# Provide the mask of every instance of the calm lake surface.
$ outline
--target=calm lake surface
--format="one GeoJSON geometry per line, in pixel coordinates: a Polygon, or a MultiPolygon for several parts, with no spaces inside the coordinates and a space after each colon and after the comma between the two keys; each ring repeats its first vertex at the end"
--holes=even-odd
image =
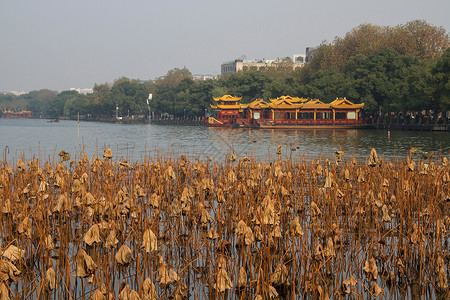
{"type": "Polygon", "coordinates": [[[115,158],[124,158],[128,160],[137,160],[145,156],[168,155],[179,155],[184,154],[190,157],[222,159],[233,150],[240,156],[246,155],[255,156],[263,160],[275,157],[278,144],[283,147],[283,155],[294,157],[300,155],[313,158],[334,156],[334,151],[341,150],[347,155],[354,155],[361,159],[365,159],[373,146],[379,155],[387,159],[404,157],[412,146],[423,151],[448,154],[450,150],[450,134],[445,132],[391,131],[388,138],[388,130],[279,130],[213,128],[198,126],[167,126],[147,124],[125,124],[89,122],[63,121],[54,124],[41,119],[0,119],[0,145],[2,159],[16,159],[22,155],[27,159],[34,157],[47,160],[55,158],[61,150],[68,152],[75,158],[82,152],[90,156],[95,155],[102,156],[104,149],[110,147],[115,158]]]}

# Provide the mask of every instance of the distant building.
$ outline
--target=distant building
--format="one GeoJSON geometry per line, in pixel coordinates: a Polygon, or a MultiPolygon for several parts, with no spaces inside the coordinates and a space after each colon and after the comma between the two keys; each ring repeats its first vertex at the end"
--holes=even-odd
{"type": "Polygon", "coordinates": [[[210,74],[194,74],[193,77],[195,81],[200,81],[216,79],[218,75],[210,74]]]}
{"type": "Polygon", "coordinates": [[[307,63],[311,62],[311,61],[315,54],[316,50],[316,48],[314,47],[308,47],[306,48],[305,59],[305,63],[307,63]]]}
{"type": "MultiPolygon", "coordinates": [[[[237,60],[225,62],[221,66],[221,75],[231,74],[238,72],[242,70],[251,69],[262,70],[267,67],[273,64],[279,63],[281,59],[274,60],[259,59],[251,60],[235,59],[237,60]]],[[[306,63],[310,61],[310,58],[308,61],[308,54],[311,59],[314,54],[315,49],[311,47],[306,48],[307,54],[293,54],[292,58],[288,57],[281,60],[287,61],[286,60],[293,62],[293,69],[301,67],[306,63]]]]}
{"type": "Polygon", "coordinates": [[[293,54],[293,63],[296,64],[304,64],[306,61],[306,55],[304,54],[293,54]]]}
{"type": "Polygon", "coordinates": [[[91,88],[70,88],[70,91],[76,91],[81,94],[88,94],[93,93],[93,89],[91,88]]]}

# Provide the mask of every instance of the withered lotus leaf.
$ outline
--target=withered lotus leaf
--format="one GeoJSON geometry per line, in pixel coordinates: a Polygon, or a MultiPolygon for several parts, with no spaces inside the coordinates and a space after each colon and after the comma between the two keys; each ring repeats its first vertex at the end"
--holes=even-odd
{"type": "Polygon", "coordinates": [[[146,300],[157,300],[157,298],[156,289],[154,284],[151,280],[151,279],[147,277],[144,281],[143,284],[143,299],[146,300]]]}
{"type": "Polygon", "coordinates": [[[441,267],[439,270],[438,274],[437,285],[438,289],[443,290],[441,291],[447,290],[448,286],[447,277],[444,267],[441,267]]]}
{"type": "Polygon", "coordinates": [[[367,277],[371,280],[377,280],[378,272],[375,260],[373,257],[368,260],[367,259],[363,268],[364,272],[365,272],[367,277]]]}
{"type": "Polygon", "coordinates": [[[245,232],[245,228],[247,227],[246,223],[242,220],[240,220],[236,228],[235,233],[238,235],[243,235],[245,232]]]}
{"type": "MultiPolygon", "coordinates": [[[[167,264],[163,261],[164,262],[160,262],[160,266],[158,269],[158,276],[156,279],[157,282],[159,282],[164,285],[170,284],[172,281],[168,273],[168,268],[167,264]]],[[[161,261],[161,258],[160,259],[161,261]]]]}
{"type": "Polygon", "coordinates": [[[357,283],[356,279],[352,276],[350,276],[350,277],[343,281],[342,287],[341,291],[345,294],[350,294],[351,292],[351,286],[355,286],[357,283]]]}
{"type": "Polygon", "coordinates": [[[88,178],[89,178],[87,173],[85,172],[81,175],[80,180],[80,181],[82,184],[86,184],[88,182],[88,178]]]}
{"type": "Polygon", "coordinates": [[[101,241],[100,236],[100,232],[98,224],[95,224],[91,226],[91,227],[85,235],[83,239],[85,243],[91,246],[94,243],[100,243],[101,241]]]}
{"type": "Polygon", "coordinates": [[[81,191],[81,181],[79,179],[75,179],[72,184],[71,191],[72,189],[72,193],[77,194],[81,191]]]}
{"type": "Polygon", "coordinates": [[[89,192],[88,192],[84,195],[83,200],[84,204],[88,206],[91,206],[95,204],[95,199],[91,193],[89,192]]]}
{"type": "Polygon", "coordinates": [[[201,216],[200,223],[203,225],[207,225],[207,224],[211,219],[211,217],[207,210],[204,207],[201,212],[201,216]]]}
{"type": "Polygon", "coordinates": [[[323,173],[323,168],[321,164],[317,164],[317,166],[315,170],[316,177],[317,176],[321,176],[323,173]]]}
{"type": "Polygon", "coordinates": [[[323,253],[325,258],[331,258],[336,256],[334,247],[333,238],[331,237],[330,236],[327,240],[323,253]]]}
{"type": "Polygon", "coordinates": [[[167,181],[170,180],[174,180],[176,177],[175,172],[173,170],[172,166],[170,166],[165,170],[164,175],[164,176],[167,181]]]}
{"type": "Polygon", "coordinates": [[[219,238],[219,234],[217,233],[213,227],[211,227],[207,234],[207,238],[211,239],[215,239],[219,238]]]}
{"type": "Polygon", "coordinates": [[[43,181],[41,181],[38,189],[38,193],[46,193],[49,189],[49,184],[47,182],[43,181]]]}
{"type": "Polygon", "coordinates": [[[181,277],[177,274],[175,270],[171,268],[172,269],[169,269],[168,275],[169,275],[171,282],[177,282],[181,280],[181,277]]]}
{"type": "Polygon", "coordinates": [[[280,145],[278,145],[276,154],[281,155],[282,153],[282,146],[280,145]]]}
{"type": "Polygon", "coordinates": [[[390,222],[391,220],[391,216],[389,214],[388,208],[385,203],[382,207],[382,221],[386,222],[390,222]]]}
{"type": "Polygon", "coordinates": [[[269,285],[269,298],[271,299],[278,298],[279,296],[279,295],[276,289],[271,285],[269,285]]]}
{"type": "Polygon", "coordinates": [[[317,285],[317,290],[319,294],[319,299],[322,300],[329,300],[329,298],[328,291],[326,289],[319,285],[317,285]]]}
{"type": "Polygon", "coordinates": [[[46,271],[45,280],[45,286],[47,290],[55,290],[57,287],[57,279],[56,274],[53,268],[51,267],[46,271]]]}
{"type": "Polygon", "coordinates": [[[344,172],[344,179],[348,181],[349,179],[350,181],[350,174],[348,169],[346,168],[344,172]]]}
{"type": "Polygon", "coordinates": [[[19,170],[20,171],[24,171],[26,170],[26,166],[25,164],[22,160],[22,159],[19,158],[16,165],[19,170]]]}
{"type": "Polygon", "coordinates": [[[96,289],[91,296],[90,300],[106,300],[106,298],[99,289],[96,289]]]}
{"type": "Polygon", "coordinates": [[[3,204],[2,202],[3,206],[2,204],[2,213],[5,214],[10,214],[11,212],[11,201],[8,197],[3,204]]]}
{"type": "Polygon", "coordinates": [[[315,252],[315,256],[314,256],[316,260],[320,261],[324,259],[323,247],[322,244],[319,243],[316,248],[315,252]]]}
{"type": "Polygon", "coordinates": [[[116,237],[116,233],[115,229],[111,229],[107,237],[105,242],[104,247],[108,249],[110,248],[114,248],[118,243],[118,239],[116,237]]]}
{"type": "Polygon", "coordinates": [[[142,248],[148,253],[151,251],[157,251],[157,240],[156,236],[152,230],[151,229],[147,229],[144,233],[143,238],[143,243],[142,248]]]}
{"type": "Polygon", "coordinates": [[[288,275],[288,271],[286,265],[282,263],[279,263],[276,268],[274,272],[271,276],[271,283],[275,285],[279,285],[284,284],[287,282],[288,275]]]}
{"type": "Polygon", "coordinates": [[[58,188],[62,188],[64,186],[65,182],[63,175],[62,175],[58,173],[55,178],[54,186],[58,188]]]}
{"type": "Polygon", "coordinates": [[[413,224],[413,231],[411,235],[410,239],[413,244],[419,244],[423,242],[425,242],[425,237],[422,231],[418,226],[417,224],[413,224]]]}
{"type": "Polygon", "coordinates": [[[71,211],[72,209],[72,204],[68,198],[63,194],[61,194],[58,199],[57,202],[57,203],[53,210],[53,213],[58,212],[56,213],[71,211]]]}
{"type": "Polygon", "coordinates": [[[244,242],[247,246],[252,244],[255,240],[255,238],[252,229],[248,226],[246,226],[244,233],[244,242]]]}
{"type": "Polygon", "coordinates": [[[110,148],[106,149],[104,149],[103,156],[103,157],[107,159],[111,159],[113,157],[112,152],[110,148]]]}
{"type": "Polygon", "coordinates": [[[127,283],[120,291],[118,297],[119,300],[131,300],[131,289],[129,285],[127,283]]]}
{"type": "Polygon", "coordinates": [[[368,166],[373,167],[377,166],[379,163],[378,157],[375,148],[372,148],[371,152],[369,157],[368,166]]]}
{"type": "Polygon", "coordinates": [[[119,167],[124,169],[129,170],[133,169],[133,168],[127,161],[123,161],[119,163],[119,167]]]}
{"type": "Polygon", "coordinates": [[[436,222],[436,230],[438,235],[442,235],[446,233],[446,227],[444,221],[441,220],[443,219],[438,219],[436,222]]]}
{"type": "Polygon", "coordinates": [[[312,201],[310,207],[310,213],[312,218],[314,218],[321,215],[322,214],[321,211],[317,205],[314,201],[312,201]]]}
{"type": "Polygon", "coordinates": [[[25,251],[13,245],[10,245],[2,254],[3,257],[14,263],[15,262],[20,259],[25,255],[25,251]]]}
{"type": "Polygon", "coordinates": [[[18,230],[19,234],[23,234],[25,236],[30,239],[31,238],[32,228],[32,222],[30,218],[29,217],[25,217],[23,221],[20,224],[18,228],[18,230]]]}
{"type": "Polygon", "coordinates": [[[219,255],[217,259],[217,266],[218,268],[222,268],[226,269],[227,267],[227,260],[225,256],[223,255],[219,255]]]}
{"type": "Polygon", "coordinates": [[[47,249],[45,250],[50,251],[54,249],[54,246],[52,237],[49,233],[44,239],[43,244],[44,242],[44,249],[47,249]]]}
{"type": "Polygon", "coordinates": [[[234,287],[233,286],[232,282],[226,271],[222,268],[220,268],[218,272],[216,277],[216,281],[213,286],[213,288],[217,290],[220,294],[228,289],[230,290],[234,287]]]}
{"type": "Polygon", "coordinates": [[[304,234],[303,230],[302,229],[300,224],[299,219],[300,218],[296,217],[291,221],[290,226],[290,231],[292,235],[297,236],[303,236],[304,234]]]}
{"type": "Polygon", "coordinates": [[[273,238],[282,238],[281,229],[279,225],[276,225],[272,232],[270,236],[273,238]]]}
{"type": "Polygon", "coordinates": [[[132,252],[130,248],[125,244],[121,246],[115,256],[116,262],[121,265],[126,265],[130,263],[133,259],[132,252]]]}
{"type": "Polygon", "coordinates": [[[333,176],[331,172],[327,172],[327,174],[325,178],[325,181],[324,188],[331,188],[333,185],[333,176]]]}
{"type": "Polygon", "coordinates": [[[371,293],[376,297],[383,293],[383,289],[379,286],[378,286],[376,282],[374,282],[371,288],[371,293]]]}
{"type": "Polygon", "coordinates": [[[224,193],[222,188],[218,188],[216,195],[216,199],[218,203],[223,203],[225,202],[225,198],[224,193]]]}
{"type": "Polygon", "coordinates": [[[234,170],[230,170],[227,175],[227,179],[229,183],[235,183],[237,180],[237,178],[234,172],[232,171],[234,170]]]}
{"type": "Polygon", "coordinates": [[[159,205],[161,197],[156,193],[153,193],[150,197],[149,201],[149,205],[155,208],[159,208],[159,205]]]}
{"type": "Polygon", "coordinates": [[[240,267],[239,272],[238,282],[237,287],[240,288],[244,288],[247,284],[247,275],[246,271],[244,267],[240,267]]]}
{"type": "Polygon", "coordinates": [[[276,165],[274,170],[274,174],[275,178],[281,178],[285,175],[284,174],[282,170],[282,167],[280,165],[276,165]]]}
{"type": "Polygon", "coordinates": [[[268,203],[264,209],[263,218],[263,224],[268,225],[274,225],[275,223],[276,215],[273,203],[272,201],[268,201],[268,203]]]}
{"type": "Polygon", "coordinates": [[[21,273],[21,271],[10,262],[5,260],[0,260],[0,280],[7,281],[10,279],[14,280],[12,281],[17,281],[21,273]]]}
{"type": "Polygon", "coordinates": [[[77,254],[76,257],[76,266],[77,264],[76,276],[82,278],[88,277],[93,274],[97,268],[97,266],[92,258],[82,249],[80,249],[77,254]]]}
{"type": "Polygon", "coordinates": [[[10,300],[9,294],[9,290],[7,286],[2,282],[0,282],[0,299],[3,300],[10,300]]]}

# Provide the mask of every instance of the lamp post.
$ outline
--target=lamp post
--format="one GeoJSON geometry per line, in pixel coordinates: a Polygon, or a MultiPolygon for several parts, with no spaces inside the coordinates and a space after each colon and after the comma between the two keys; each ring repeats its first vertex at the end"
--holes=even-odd
{"type": "Polygon", "coordinates": [[[147,99],[147,103],[149,112],[149,117],[148,115],[149,121],[150,123],[151,121],[151,113],[150,100],[152,100],[152,93],[150,93],[147,99]]]}

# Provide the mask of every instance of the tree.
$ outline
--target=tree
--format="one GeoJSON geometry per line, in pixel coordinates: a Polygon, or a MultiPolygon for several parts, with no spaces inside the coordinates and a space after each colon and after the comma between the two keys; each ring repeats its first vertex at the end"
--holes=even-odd
{"type": "Polygon", "coordinates": [[[438,58],[435,64],[431,69],[431,84],[433,87],[433,96],[436,102],[442,110],[450,110],[450,49],[447,49],[442,56],[438,58]]]}
{"type": "Polygon", "coordinates": [[[56,118],[57,118],[64,115],[64,108],[67,101],[74,97],[78,96],[80,94],[76,91],[64,91],[60,93],[56,96],[56,97],[45,105],[45,114],[51,117],[56,118]]]}

